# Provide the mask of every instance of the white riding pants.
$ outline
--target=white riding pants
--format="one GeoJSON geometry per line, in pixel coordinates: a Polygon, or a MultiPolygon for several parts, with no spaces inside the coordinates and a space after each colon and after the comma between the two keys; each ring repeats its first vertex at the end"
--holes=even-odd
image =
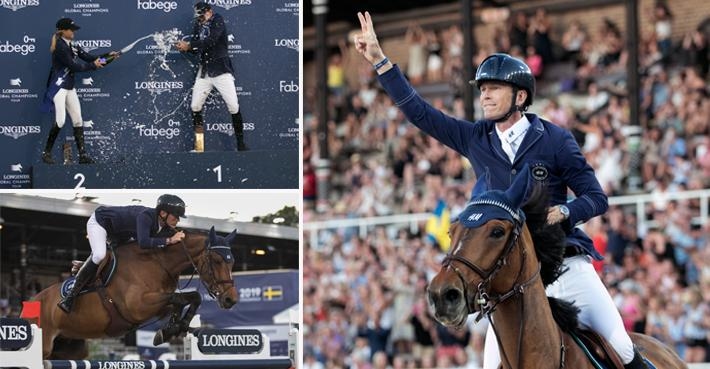
{"type": "Polygon", "coordinates": [[[215,77],[209,77],[201,78],[201,68],[198,72],[193,89],[191,104],[191,108],[193,112],[197,112],[201,111],[204,104],[212,89],[216,88],[219,92],[228,108],[230,114],[235,114],[239,112],[239,105],[236,90],[234,83],[234,76],[230,73],[225,73],[215,77]]]}
{"type": "Polygon", "coordinates": [[[53,98],[53,101],[55,109],[55,121],[59,128],[62,128],[65,123],[67,111],[71,118],[73,127],[81,127],[83,123],[79,98],[75,89],[67,90],[69,89],[60,88],[53,98]]]}
{"type": "MultiPolygon", "coordinates": [[[[580,324],[595,331],[605,338],[618,353],[623,363],[627,364],[632,361],[634,355],[632,342],[624,326],[620,315],[612,299],[592,265],[590,257],[581,255],[564,259],[563,266],[568,269],[558,280],[546,288],[546,294],[551,297],[572,301],[580,309],[579,320],[580,324]]],[[[501,361],[497,341],[492,328],[489,324],[485,342],[483,369],[497,369],[501,361]]]]}
{"type": "Polygon", "coordinates": [[[92,214],[87,223],[87,234],[92,252],[91,258],[94,263],[98,265],[103,260],[106,255],[107,233],[105,229],[96,221],[95,214],[92,214]]]}

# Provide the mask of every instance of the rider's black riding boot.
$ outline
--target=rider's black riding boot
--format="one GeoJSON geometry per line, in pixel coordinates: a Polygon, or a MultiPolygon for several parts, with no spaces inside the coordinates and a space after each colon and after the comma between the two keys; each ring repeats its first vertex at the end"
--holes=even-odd
{"type": "Polygon", "coordinates": [[[98,267],[91,259],[91,256],[83,265],[77,274],[74,285],[68,295],[57,304],[65,313],[70,313],[75,299],[84,286],[95,278],[98,267]]]}
{"type": "Polygon", "coordinates": [[[636,348],[634,348],[634,356],[633,360],[629,363],[624,365],[624,369],[649,369],[649,368],[640,354],[636,348]]]}
{"type": "Polygon", "coordinates": [[[244,126],[242,117],[241,112],[236,113],[232,115],[232,122],[237,143],[237,147],[238,151],[247,151],[248,149],[244,141],[244,131],[243,133],[244,126]]]}
{"type": "Polygon", "coordinates": [[[94,160],[90,158],[86,152],[84,140],[84,134],[83,125],[78,127],[74,127],[73,130],[74,135],[79,154],[79,164],[95,164],[94,160]]]}
{"type": "Polygon", "coordinates": [[[54,145],[56,139],[60,131],[60,127],[55,123],[54,123],[49,133],[45,148],[42,154],[42,159],[44,163],[49,164],[55,164],[55,162],[52,158],[51,152],[54,145]]]}

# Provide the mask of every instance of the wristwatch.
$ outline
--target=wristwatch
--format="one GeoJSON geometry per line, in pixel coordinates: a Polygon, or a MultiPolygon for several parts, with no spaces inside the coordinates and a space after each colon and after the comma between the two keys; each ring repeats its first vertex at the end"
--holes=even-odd
{"type": "Polygon", "coordinates": [[[567,206],[565,205],[559,205],[559,209],[565,220],[569,218],[570,214],[570,212],[567,206]]]}

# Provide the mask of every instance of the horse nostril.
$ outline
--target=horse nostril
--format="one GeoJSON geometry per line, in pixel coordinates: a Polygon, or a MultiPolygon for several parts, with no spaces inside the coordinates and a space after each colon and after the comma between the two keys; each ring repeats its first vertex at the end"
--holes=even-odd
{"type": "Polygon", "coordinates": [[[449,289],[443,294],[444,301],[450,304],[455,304],[459,302],[461,298],[461,293],[459,290],[455,289],[449,289]]]}

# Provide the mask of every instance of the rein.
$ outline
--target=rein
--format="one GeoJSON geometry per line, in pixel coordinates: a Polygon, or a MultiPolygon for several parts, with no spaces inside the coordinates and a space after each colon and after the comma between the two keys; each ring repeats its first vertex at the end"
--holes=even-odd
{"type": "MultiPolygon", "coordinates": [[[[525,303],[521,297],[520,306],[517,352],[517,363],[515,367],[511,366],[510,361],[504,350],[498,330],[494,323],[492,315],[498,305],[513,297],[524,294],[526,288],[532,284],[536,279],[540,277],[541,263],[538,262],[537,270],[527,281],[519,282],[524,270],[526,254],[525,248],[519,247],[521,258],[520,268],[513,285],[507,292],[499,294],[490,293],[491,284],[493,280],[500,271],[508,263],[508,258],[517,244],[522,226],[522,222],[516,221],[513,231],[509,237],[505,247],[498,256],[493,266],[485,270],[462,256],[455,254],[456,248],[443,259],[442,264],[443,269],[449,267],[457,274],[463,285],[463,292],[469,314],[476,312],[480,312],[475,321],[479,321],[485,316],[489,321],[494,332],[500,350],[509,368],[520,368],[525,303]],[[483,279],[477,286],[476,295],[471,298],[467,287],[468,285],[461,270],[452,263],[456,261],[463,264],[483,279]]],[[[561,353],[560,368],[564,368],[564,364],[566,348],[561,338],[561,353]]]]}

